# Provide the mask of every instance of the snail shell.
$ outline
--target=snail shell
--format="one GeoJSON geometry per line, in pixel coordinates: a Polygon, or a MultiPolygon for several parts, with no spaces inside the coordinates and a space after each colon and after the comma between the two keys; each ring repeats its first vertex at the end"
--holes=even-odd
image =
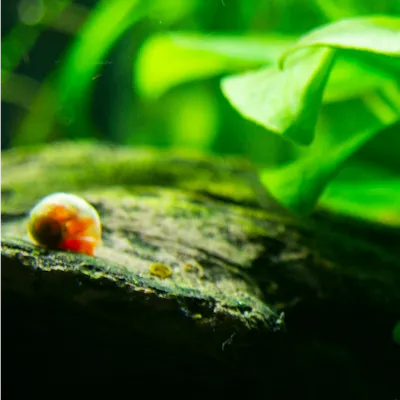
{"type": "Polygon", "coordinates": [[[28,223],[28,233],[32,240],[38,244],[51,249],[59,249],[91,255],[93,255],[95,249],[101,241],[101,227],[100,218],[95,208],[83,199],[73,194],[61,193],[54,193],[44,198],[36,204],[30,212],[28,223]]]}

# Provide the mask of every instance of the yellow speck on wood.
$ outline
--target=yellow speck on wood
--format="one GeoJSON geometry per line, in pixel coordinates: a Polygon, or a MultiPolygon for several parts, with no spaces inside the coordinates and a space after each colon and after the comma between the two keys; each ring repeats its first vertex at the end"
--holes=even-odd
{"type": "Polygon", "coordinates": [[[154,263],[150,265],[149,270],[150,274],[155,276],[161,279],[164,279],[172,275],[172,268],[164,264],[160,263],[154,263]]]}

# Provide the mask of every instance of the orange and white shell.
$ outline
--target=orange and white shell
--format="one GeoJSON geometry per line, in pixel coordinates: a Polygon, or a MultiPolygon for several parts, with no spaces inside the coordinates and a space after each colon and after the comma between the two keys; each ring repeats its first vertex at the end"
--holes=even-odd
{"type": "Polygon", "coordinates": [[[99,244],[101,240],[101,227],[100,218],[95,208],[83,199],[73,194],[61,193],[54,193],[44,198],[34,206],[30,213],[28,223],[28,232],[32,240],[38,244],[53,249],[59,249],[91,255],[93,255],[95,249],[99,244]]]}

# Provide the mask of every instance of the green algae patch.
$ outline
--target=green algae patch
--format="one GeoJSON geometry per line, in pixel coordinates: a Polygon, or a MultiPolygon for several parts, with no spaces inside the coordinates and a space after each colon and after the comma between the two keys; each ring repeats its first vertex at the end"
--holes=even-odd
{"type": "Polygon", "coordinates": [[[8,172],[2,176],[2,210],[22,211],[47,194],[58,191],[84,193],[89,189],[139,185],[179,188],[220,197],[227,201],[257,205],[258,201],[253,189],[248,184],[245,173],[256,175],[249,165],[243,161],[214,158],[179,152],[168,152],[151,149],[130,149],[91,143],[74,144],[67,142],[61,142],[48,147],[27,149],[14,149],[2,153],[2,167],[8,172]]]}

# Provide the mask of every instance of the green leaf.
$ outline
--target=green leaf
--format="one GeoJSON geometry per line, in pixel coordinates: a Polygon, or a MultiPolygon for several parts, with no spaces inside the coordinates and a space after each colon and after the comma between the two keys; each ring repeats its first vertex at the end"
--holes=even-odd
{"type": "Polygon", "coordinates": [[[323,94],[323,103],[334,102],[346,100],[353,98],[359,97],[366,93],[379,88],[392,85],[396,75],[390,68],[369,60],[362,60],[359,52],[340,52],[336,58],[335,64],[331,71],[330,75],[323,94]]]}
{"type": "Polygon", "coordinates": [[[400,17],[382,16],[366,16],[346,19],[318,28],[303,36],[295,45],[282,55],[280,59],[280,64],[282,67],[289,55],[301,48],[312,46],[320,46],[347,49],[351,49],[379,54],[389,56],[400,57],[400,17]]]}
{"type": "Polygon", "coordinates": [[[379,167],[375,164],[357,161],[352,161],[351,163],[347,163],[337,176],[327,187],[320,200],[320,205],[325,208],[341,213],[372,221],[400,227],[400,177],[399,172],[379,167]]]}
{"type": "Polygon", "coordinates": [[[306,214],[313,209],[328,182],[333,179],[344,161],[363,144],[385,127],[400,119],[400,87],[393,85],[389,88],[373,92],[358,99],[354,99],[344,102],[325,105],[317,125],[317,132],[315,140],[309,147],[299,151],[298,157],[288,164],[274,169],[263,169],[261,179],[273,196],[289,209],[298,214],[306,214]]]}
{"type": "Polygon", "coordinates": [[[293,43],[293,38],[275,35],[259,36],[242,36],[209,34],[208,35],[184,32],[176,32],[172,33],[162,33],[151,36],[143,45],[136,61],[134,71],[134,86],[140,95],[146,98],[155,98],[159,97],[171,88],[185,82],[206,78],[250,67],[255,67],[275,62],[283,51],[293,43]]]}
{"type": "MultiPolygon", "coordinates": [[[[145,41],[140,50],[134,68],[134,88],[143,98],[152,99],[158,98],[173,87],[186,82],[212,77],[227,72],[231,72],[259,66],[274,63],[285,50],[289,48],[294,41],[293,37],[269,34],[261,36],[241,36],[213,34],[202,34],[186,32],[157,33],[145,41]]],[[[346,57],[339,57],[331,74],[324,95],[324,101],[336,101],[358,96],[370,90],[391,82],[394,76],[383,69],[359,60],[346,54],[346,57]],[[361,73],[364,79],[358,79],[361,73]]]]}
{"type": "Polygon", "coordinates": [[[291,163],[272,170],[263,170],[262,180],[272,194],[283,204],[293,211],[302,214],[310,212],[327,184],[335,175],[346,158],[382,129],[400,119],[400,93],[395,83],[399,72],[397,60],[400,55],[400,18],[378,16],[357,18],[338,22],[318,29],[305,36],[283,55],[280,63],[285,68],[280,71],[271,67],[263,70],[226,78],[222,82],[222,90],[231,103],[242,115],[287,138],[300,145],[309,144],[309,149],[299,149],[299,157],[291,163]],[[362,85],[350,84],[344,97],[363,96],[342,103],[326,105],[319,121],[315,138],[314,131],[325,85],[329,79],[331,101],[339,100],[338,87],[348,80],[348,71],[353,77],[360,66],[357,79],[363,80],[363,69],[370,74],[362,85]],[[342,58],[342,71],[336,73],[335,79],[327,77],[331,72],[334,54],[342,58]],[[343,70],[343,60],[351,61],[355,62],[355,68],[348,65],[343,70]],[[364,58],[362,54],[370,54],[377,58],[364,58]],[[336,98],[332,94],[336,84],[336,98]],[[363,91],[374,89],[369,94],[363,91]]]}
{"type": "Polygon", "coordinates": [[[231,103],[242,115],[251,120],[262,125],[272,132],[279,134],[301,145],[308,145],[312,142],[314,135],[314,129],[322,97],[324,87],[334,60],[334,50],[326,49],[305,49],[291,57],[283,71],[273,67],[226,78],[221,83],[222,91],[231,103]]]}
{"type": "Polygon", "coordinates": [[[245,117],[265,127],[269,130],[282,135],[300,145],[308,145],[313,141],[316,118],[321,102],[323,91],[333,64],[334,49],[349,49],[365,51],[386,56],[400,56],[400,18],[379,16],[375,17],[362,17],[336,22],[313,31],[299,40],[296,44],[282,55],[279,62],[280,66],[285,67],[282,72],[272,67],[263,70],[226,78],[222,82],[222,91],[235,108],[245,117]]]}

